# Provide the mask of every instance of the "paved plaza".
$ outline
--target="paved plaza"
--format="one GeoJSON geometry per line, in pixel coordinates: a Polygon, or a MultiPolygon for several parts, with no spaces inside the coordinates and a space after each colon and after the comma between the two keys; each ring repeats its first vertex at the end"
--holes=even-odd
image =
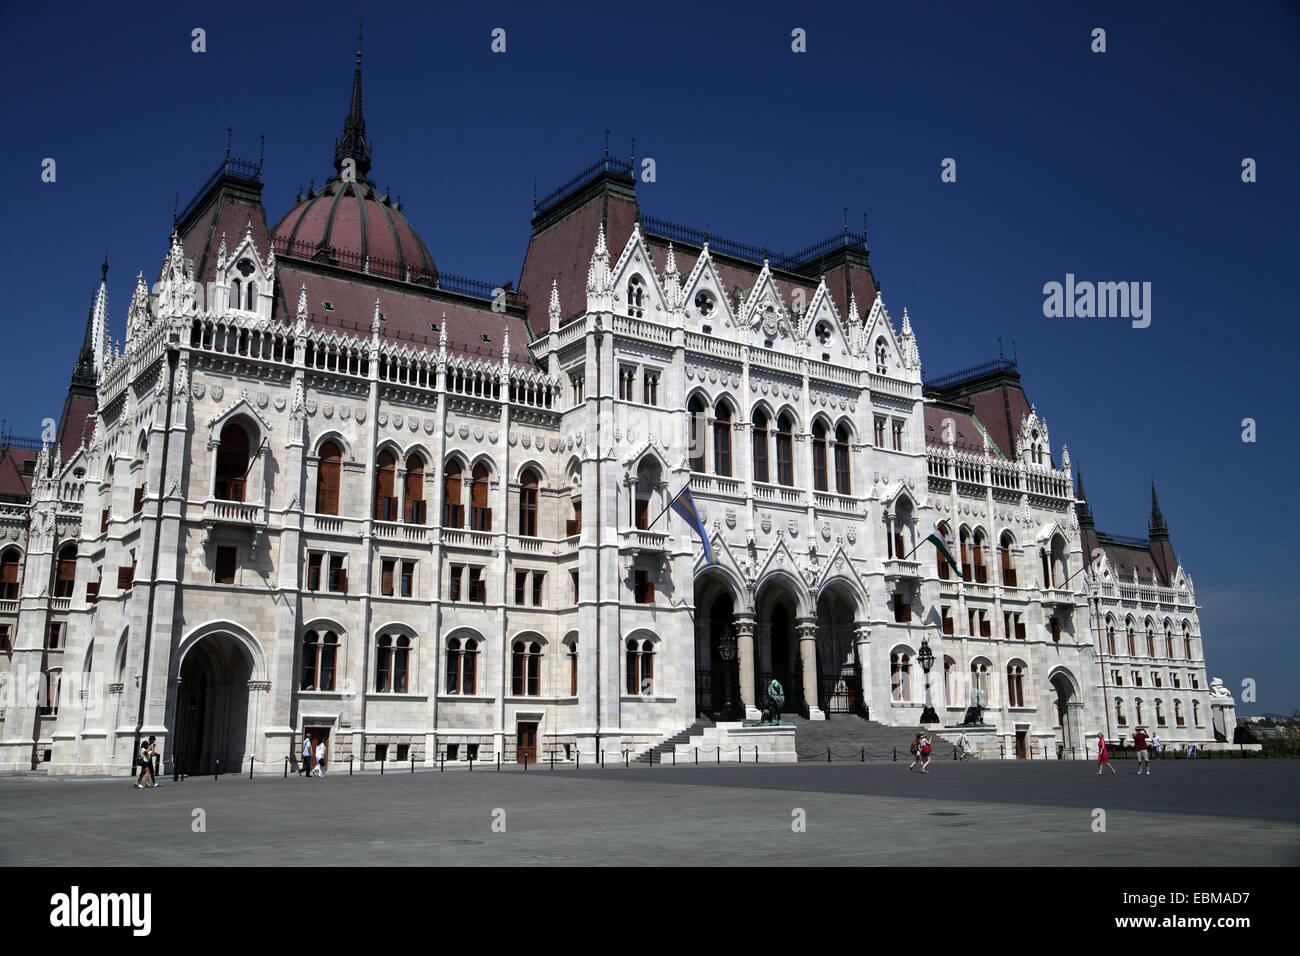
{"type": "Polygon", "coordinates": [[[1151,777],[1136,777],[1131,761],[1117,764],[1119,776],[1097,778],[1094,765],[1081,762],[936,762],[924,777],[899,764],[785,765],[572,770],[464,769],[347,776],[345,771],[310,781],[291,776],[192,778],[150,791],[135,790],[126,780],[0,777],[0,863],[7,865],[546,865],[840,865],[1293,866],[1300,862],[1300,760],[1158,762],[1151,777]],[[1104,811],[1105,832],[1093,832],[1098,810],[1104,811]]]}

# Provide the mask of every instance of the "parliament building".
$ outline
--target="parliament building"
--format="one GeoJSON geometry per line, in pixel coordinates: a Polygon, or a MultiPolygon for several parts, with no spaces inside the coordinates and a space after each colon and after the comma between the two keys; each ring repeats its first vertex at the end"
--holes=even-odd
{"type": "Polygon", "coordinates": [[[584,760],[597,751],[641,753],[722,710],[730,695],[756,718],[774,678],[796,717],[918,727],[926,704],[928,647],[930,700],[942,726],[960,725],[977,700],[1005,756],[1083,751],[1100,731],[1115,741],[1141,724],[1175,746],[1231,736],[1231,695],[1208,681],[1195,593],[1154,495],[1147,538],[1099,533],[1069,453],[1025,394],[1016,360],[1002,358],[941,378],[923,378],[920,319],[887,311],[863,235],[846,230],[792,255],[745,245],[649,216],[639,206],[634,162],[605,156],[536,204],[518,284],[484,282],[443,273],[398,201],[373,185],[358,54],[349,107],[328,179],[273,222],[262,204],[262,166],[226,157],[178,215],[155,283],[140,274],[126,298],[124,337],[113,339],[106,263],[95,291],[63,412],[51,436],[0,439],[0,771],[127,773],[140,736],[157,735],[166,772],[279,770],[308,737],[326,742],[330,761],[584,760]],[[710,539],[712,563],[693,529],[665,507],[688,486],[710,539]],[[960,574],[924,539],[939,527],[960,574]]]}

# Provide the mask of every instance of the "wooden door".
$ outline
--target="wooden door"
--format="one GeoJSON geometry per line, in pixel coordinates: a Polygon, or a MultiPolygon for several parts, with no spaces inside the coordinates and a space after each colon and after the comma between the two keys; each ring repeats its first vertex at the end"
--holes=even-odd
{"type": "Polygon", "coordinates": [[[537,746],[536,739],[538,723],[534,722],[519,722],[517,726],[517,762],[524,763],[537,763],[537,746]]]}
{"type": "Polygon", "coordinates": [[[1026,742],[1027,732],[1019,730],[1016,733],[1016,755],[1017,759],[1026,759],[1026,742]]]}

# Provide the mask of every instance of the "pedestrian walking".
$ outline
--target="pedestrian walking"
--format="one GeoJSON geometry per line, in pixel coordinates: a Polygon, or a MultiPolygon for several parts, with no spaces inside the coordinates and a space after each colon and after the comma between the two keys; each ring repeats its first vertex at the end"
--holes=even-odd
{"type": "Polygon", "coordinates": [[[325,776],[325,764],[326,748],[323,736],[316,746],[315,753],[316,766],[314,772],[316,776],[321,777],[325,776]]]}
{"type": "Polygon", "coordinates": [[[1110,769],[1112,776],[1117,775],[1114,767],[1110,764],[1107,745],[1104,734],[1099,732],[1098,735],[1098,766],[1097,775],[1102,775],[1102,767],[1110,769]]]}
{"type": "Polygon", "coordinates": [[[964,731],[960,735],[957,743],[959,754],[959,759],[964,762],[968,760],[970,755],[970,745],[967,737],[964,731]]]}
{"type": "Polygon", "coordinates": [[[1157,732],[1152,736],[1150,741],[1151,759],[1159,759],[1162,743],[1157,732]]]}
{"type": "Polygon", "coordinates": [[[1133,741],[1138,765],[1137,774],[1142,775],[1145,770],[1145,775],[1150,775],[1150,767],[1148,745],[1148,737],[1144,729],[1140,726],[1135,730],[1133,741]]]}
{"type": "Polygon", "coordinates": [[[921,742],[923,739],[923,732],[917,732],[915,737],[910,746],[910,752],[914,758],[907,768],[909,772],[912,772],[917,763],[922,761],[921,746],[921,742]]]}
{"type": "Polygon", "coordinates": [[[152,736],[141,743],[138,758],[139,772],[135,782],[135,788],[154,788],[160,786],[157,782],[154,770],[155,745],[156,737],[152,736]]]}
{"type": "Polygon", "coordinates": [[[923,735],[921,739],[921,754],[923,759],[921,773],[928,773],[928,767],[932,757],[932,746],[929,737],[923,735]]]}
{"type": "Polygon", "coordinates": [[[304,732],[301,752],[302,762],[300,773],[306,778],[311,776],[313,751],[311,737],[304,732]]]}

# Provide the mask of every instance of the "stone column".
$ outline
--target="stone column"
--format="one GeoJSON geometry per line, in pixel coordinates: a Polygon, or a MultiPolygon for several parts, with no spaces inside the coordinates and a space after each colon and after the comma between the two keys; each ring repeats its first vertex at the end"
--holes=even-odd
{"type": "Polygon", "coordinates": [[[757,719],[761,716],[757,702],[754,676],[755,648],[754,643],[755,621],[751,614],[735,614],[735,625],[737,637],[740,695],[745,708],[746,719],[757,719]]]}
{"type": "Polygon", "coordinates": [[[825,716],[818,706],[818,686],[816,660],[816,637],[817,627],[815,618],[800,618],[796,625],[799,642],[803,690],[809,713],[809,720],[824,720],[825,716]]]}
{"type": "Polygon", "coordinates": [[[859,666],[860,680],[859,694],[863,712],[869,717],[871,713],[872,698],[871,693],[873,685],[871,672],[870,649],[870,641],[871,629],[869,623],[857,622],[854,626],[855,649],[859,666]]]}

